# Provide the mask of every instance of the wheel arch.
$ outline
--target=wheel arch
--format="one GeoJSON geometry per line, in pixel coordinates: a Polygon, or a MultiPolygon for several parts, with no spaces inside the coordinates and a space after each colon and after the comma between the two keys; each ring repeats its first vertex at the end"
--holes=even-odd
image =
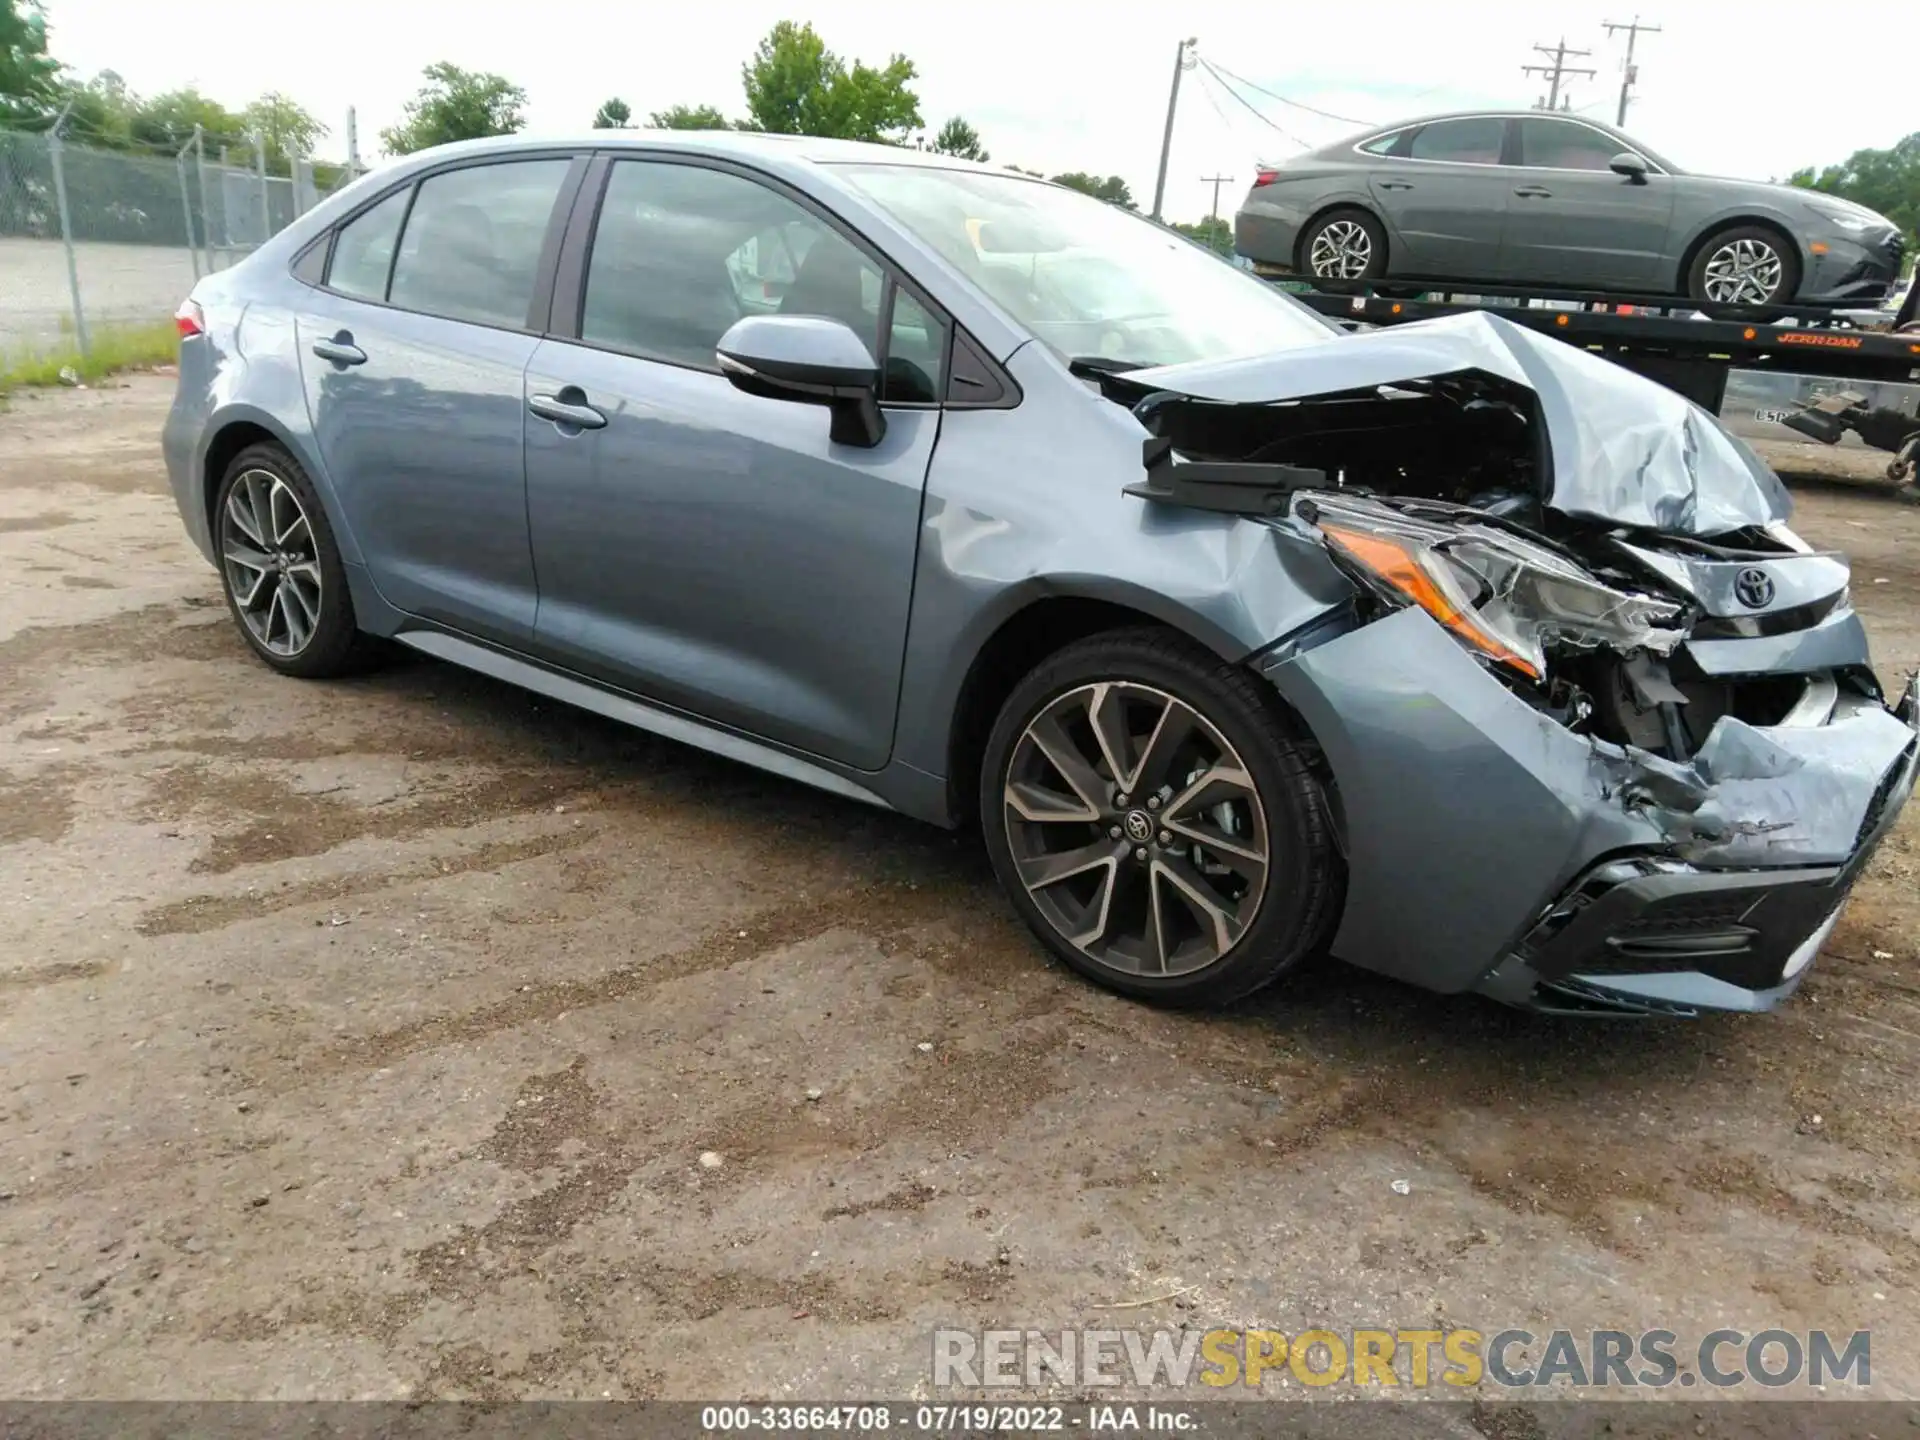
{"type": "MultiPolygon", "coordinates": [[[[952,821],[963,826],[974,822],[980,765],[993,724],[1006,700],[1019,681],[1048,656],[1077,641],[1105,631],[1138,627],[1157,627],[1179,632],[1228,662],[1239,662],[1248,655],[1248,647],[1213,622],[1157,593],[1117,581],[1089,578],[1075,581],[1037,581],[1013,594],[978,626],[979,641],[968,649],[955,681],[946,744],[947,807],[952,821]]],[[[1305,734],[1300,716],[1275,693],[1274,706],[1305,734]]]]}
{"type": "Polygon", "coordinates": [[[325,510],[328,523],[344,560],[353,565],[361,561],[357,543],[345,521],[317,457],[270,412],[246,405],[234,405],[222,410],[212,425],[198,465],[201,510],[210,538],[217,533],[215,510],[220,484],[226,469],[237,455],[254,444],[269,443],[285,449],[307,474],[325,510]]]}
{"type": "Polygon", "coordinates": [[[1711,240],[1730,230],[1749,227],[1764,229],[1776,235],[1795,259],[1797,269],[1796,286],[1805,280],[1807,256],[1788,225],[1776,217],[1753,211],[1741,211],[1717,217],[1702,224],[1682,251],[1674,287],[1676,294],[1690,295],[1690,278],[1692,266],[1711,240]]]}

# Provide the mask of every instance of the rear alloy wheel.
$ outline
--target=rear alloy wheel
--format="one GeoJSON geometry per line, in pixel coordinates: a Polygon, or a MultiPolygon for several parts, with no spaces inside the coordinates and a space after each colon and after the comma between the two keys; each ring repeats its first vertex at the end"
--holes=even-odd
{"type": "Polygon", "coordinates": [[[245,449],[228,467],[214,504],[214,539],[223,586],[232,615],[253,652],[271,668],[286,674],[313,679],[347,672],[365,659],[370,642],[358,633],[343,566],[328,523],[309,478],[288,453],[276,445],[262,444],[245,449]]]}
{"type": "Polygon", "coordinates": [[[1701,304],[1747,310],[1789,303],[1799,285],[1799,265],[1790,245],[1774,232],[1754,225],[1732,228],[1710,237],[1699,249],[1689,270],[1688,287],[1690,296],[1701,304]]]}
{"type": "Polygon", "coordinates": [[[1386,273],[1386,244],[1384,232],[1373,217],[1358,209],[1343,209],[1330,212],[1312,225],[1300,240],[1300,269],[1315,282],[1352,282],[1375,279],[1386,273]]]}
{"type": "Polygon", "coordinates": [[[996,727],[982,781],[982,822],[996,870],[1024,917],[1055,953],[1077,970],[1122,993],[1179,1004],[1221,1004],[1261,987],[1324,944],[1339,886],[1324,796],[1256,678],[1168,632],[1130,631],[1095,637],[1060,652],[1015,689],[996,727]]]}

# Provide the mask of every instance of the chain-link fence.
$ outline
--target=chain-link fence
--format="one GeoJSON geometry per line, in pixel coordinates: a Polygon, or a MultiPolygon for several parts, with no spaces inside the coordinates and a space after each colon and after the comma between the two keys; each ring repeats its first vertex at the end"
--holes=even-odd
{"type": "Polygon", "coordinates": [[[48,132],[0,131],[0,356],[86,347],[93,336],[121,328],[165,323],[201,274],[231,265],[320,199],[310,166],[296,161],[292,177],[267,175],[262,168],[225,163],[196,139],[174,156],[82,146],[48,132]]]}

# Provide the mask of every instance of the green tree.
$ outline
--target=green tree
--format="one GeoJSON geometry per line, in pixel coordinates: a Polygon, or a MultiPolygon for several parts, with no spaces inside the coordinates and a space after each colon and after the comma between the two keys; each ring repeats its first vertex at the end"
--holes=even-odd
{"type": "Polygon", "coordinates": [[[1175,222],[1172,228],[1221,254],[1231,254],[1233,249],[1233,232],[1229,222],[1219,216],[1210,216],[1205,219],[1191,223],[1175,222]]]}
{"type": "Polygon", "coordinates": [[[208,144],[239,143],[248,127],[241,117],[191,86],[149,98],[130,100],[128,106],[132,139],[142,146],[177,149],[192,138],[196,124],[201,126],[208,144]]]}
{"type": "Polygon", "coordinates": [[[284,94],[270,91],[260,96],[241,113],[240,120],[247,133],[259,136],[265,151],[268,169],[275,174],[291,174],[293,159],[311,157],[317,141],[329,133],[327,127],[284,94]]]}
{"type": "Polygon", "coordinates": [[[1841,164],[1799,170],[1789,177],[1789,184],[1833,194],[1882,213],[1905,231],[1912,251],[1920,234],[1920,131],[1907,136],[1888,149],[1859,149],[1841,164]]]}
{"type": "Polygon", "coordinates": [[[39,0],[0,0],[0,123],[17,123],[38,118],[57,108],[61,67],[49,56],[44,15],[39,0]]]}
{"type": "Polygon", "coordinates": [[[828,49],[810,25],[781,21],[764,38],[742,70],[750,128],[771,132],[899,143],[922,124],[916,94],[908,87],[918,72],[904,55],[895,54],[878,70],[856,61],[851,65],[828,49]]]}
{"type": "Polygon", "coordinates": [[[990,156],[982,144],[980,135],[963,117],[955,116],[946,121],[928,148],[934,152],[983,163],[990,161],[990,156]]]}
{"type": "Polygon", "coordinates": [[[613,97],[601,104],[592,121],[592,129],[622,129],[628,127],[632,114],[630,107],[621,98],[613,97]]]}
{"type": "Polygon", "coordinates": [[[707,105],[692,106],[676,105],[665,110],[653,112],[648,119],[653,128],[680,130],[723,130],[731,128],[730,123],[717,108],[707,105]]]}
{"type": "Polygon", "coordinates": [[[1116,175],[1101,178],[1082,172],[1067,172],[1051,176],[1053,182],[1130,210],[1138,208],[1125,181],[1116,175]]]}
{"type": "Polygon", "coordinates": [[[113,71],[104,71],[86,82],[70,75],[64,78],[54,99],[54,109],[67,112],[66,133],[83,143],[110,148],[124,148],[132,142],[133,100],[120,77],[113,71]]]}
{"type": "Polygon", "coordinates": [[[448,142],[514,133],[524,127],[525,92],[521,87],[494,73],[470,71],[446,62],[438,62],[424,68],[425,84],[405,106],[403,122],[380,132],[385,150],[398,156],[448,142]]]}

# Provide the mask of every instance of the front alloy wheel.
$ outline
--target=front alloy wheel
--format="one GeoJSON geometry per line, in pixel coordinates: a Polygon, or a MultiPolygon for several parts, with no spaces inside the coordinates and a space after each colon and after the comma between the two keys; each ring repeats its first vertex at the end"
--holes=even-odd
{"type": "Polygon", "coordinates": [[[1703,288],[1706,299],[1722,304],[1763,305],[1775,299],[1784,274],[1784,264],[1778,251],[1770,241],[1755,235],[1746,235],[1724,243],[1709,253],[1703,271],[1703,288]]]}
{"type": "Polygon", "coordinates": [[[1269,870],[1264,809],[1237,750],[1193,708],[1164,690],[1125,682],[1098,682],[1070,689],[1032,719],[1017,743],[1003,792],[1008,844],[1026,892],[1055,929],[1096,964],[1127,974],[1177,977],[1216,963],[1244,936],[1264,898],[1269,870]]]}
{"type": "Polygon", "coordinates": [[[260,647],[273,655],[291,659],[304,651],[314,636],[323,607],[323,578],[312,524],[298,496],[282,477],[263,468],[241,472],[229,489],[221,512],[220,551],[234,610],[260,647]]]}
{"type": "Polygon", "coordinates": [[[1035,934],[1066,964],[1109,988],[1145,999],[1181,1005],[1223,1004],[1258,989],[1324,946],[1337,914],[1342,880],[1326,794],[1293,725],[1263,681],[1173,631],[1141,629],[1100,633],[1063,648],[1014,687],[988,740],[979,789],[984,839],[1001,883],[1035,934]]]}

